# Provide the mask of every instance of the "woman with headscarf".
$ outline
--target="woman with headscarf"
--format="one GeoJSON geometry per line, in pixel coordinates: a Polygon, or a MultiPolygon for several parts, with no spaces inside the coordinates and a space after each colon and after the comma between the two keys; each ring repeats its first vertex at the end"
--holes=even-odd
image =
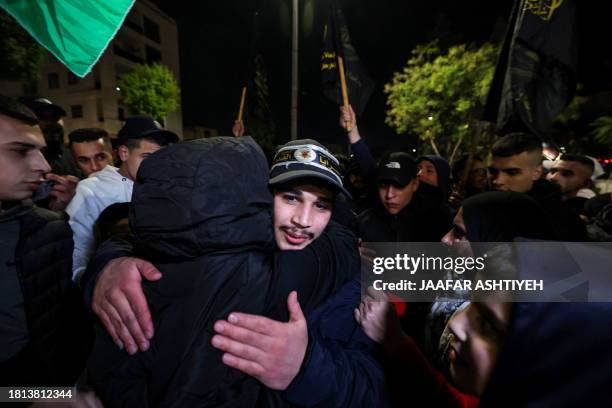
{"type": "MultiPolygon", "coordinates": [[[[507,307],[490,307],[456,301],[452,303],[436,302],[431,307],[432,312],[425,319],[425,326],[418,329],[426,333],[419,345],[412,336],[405,335],[394,310],[385,303],[366,298],[355,313],[358,320],[369,337],[380,343],[384,342],[389,357],[388,376],[395,399],[418,406],[426,404],[443,407],[476,407],[494,365],[494,359],[500,347],[499,339],[506,330],[508,319],[504,320],[507,307]],[[474,320],[488,323],[482,316],[498,316],[497,320],[492,319],[500,336],[471,336],[478,341],[470,343],[471,348],[448,342],[454,338],[443,332],[451,314],[455,320],[448,323],[456,331],[455,338],[460,341],[465,338],[466,328],[475,329],[474,320]],[[427,357],[422,350],[431,351],[441,350],[443,354],[439,359],[444,366],[445,375],[434,367],[431,360],[437,360],[436,356],[427,357]],[[483,348],[494,350],[491,358],[478,358],[483,348]],[[410,383],[410,402],[401,400],[410,383]]],[[[459,243],[510,242],[517,238],[546,239],[551,240],[556,238],[554,231],[537,202],[523,194],[512,192],[489,192],[467,199],[455,217],[453,229],[441,240],[449,246],[459,243]]]]}

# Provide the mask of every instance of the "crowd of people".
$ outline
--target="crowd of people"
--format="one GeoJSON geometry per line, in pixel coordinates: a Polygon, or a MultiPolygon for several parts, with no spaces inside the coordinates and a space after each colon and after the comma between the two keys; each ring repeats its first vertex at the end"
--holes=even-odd
{"type": "Polygon", "coordinates": [[[451,164],[444,157],[392,151],[375,160],[360,132],[352,107],[340,107],[339,123],[346,131],[352,155],[344,162],[315,139],[300,139],[278,147],[270,164],[241,122],[234,123],[233,135],[182,142],[178,136],[147,116],[128,117],[115,139],[102,129],[76,129],[64,138],[63,109],[45,99],[14,100],[0,95],[0,325],[0,386],[77,386],[80,406],[238,406],[310,406],[563,407],[612,405],[610,363],[612,303],[511,303],[446,300],[401,305],[361,287],[363,242],[441,242],[450,247],[460,243],[509,242],[519,239],[571,242],[612,242],[612,206],[610,194],[597,194],[593,184],[598,164],[589,156],[567,153],[551,163],[543,163],[541,141],[533,135],[518,132],[498,137],[489,151],[466,153],[451,164]]]}

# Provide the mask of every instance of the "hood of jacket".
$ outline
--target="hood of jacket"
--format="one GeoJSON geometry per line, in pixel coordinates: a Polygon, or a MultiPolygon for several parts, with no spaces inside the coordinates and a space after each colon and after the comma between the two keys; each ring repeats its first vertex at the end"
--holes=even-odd
{"type": "Polygon", "coordinates": [[[559,186],[547,180],[539,179],[534,182],[532,189],[525,193],[527,195],[533,198],[538,202],[545,201],[561,201],[562,197],[562,194],[559,186]]]}
{"type": "Polygon", "coordinates": [[[471,242],[509,242],[518,237],[553,240],[557,238],[553,227],[547,218],[545,212],[535,200],[524,194],[508,191],[493,191],[479,194],[465,200],[462,205],[463,211],[463,218],[467,234],[467,239],[471,242]]]}
{"type": "Polygon", "coordinates": [[[441,156],[433,155],[426,155],[419,157],[417,161],[420,163],[421,161],[426,160],[433,164],[436,169],[438,180],[438,189],[445,194],[447,194],[450,188],[451,169],[449,164],[447,160],[441,156]]]}
{"type": "Polygon", "coordinates": [[[272,221],[272,197],[268,189],[268,165],[262,150],[250,137],[237,138],[220,137],[190,141],[173,145],[160,150],[142,162],[134,188],[130,213],[130,226],[135,236],[137,249],[152,260],[171,261],[192,259],[214,251],[239,251],[247,249],[271,249],[273,244],[272,221]]]}

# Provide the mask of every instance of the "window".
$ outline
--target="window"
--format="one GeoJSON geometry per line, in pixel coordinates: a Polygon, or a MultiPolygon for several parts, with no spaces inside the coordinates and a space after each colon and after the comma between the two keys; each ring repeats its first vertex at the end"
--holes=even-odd
{"type": "Polygon", "coordinates": [[[83,109],[82,105],[72,105],[71,108],[71,114],[72,118],[82,118],[83,116],[83,109]]]}
{"type": "Polygon", "coordinates": [[[79,78],[74,74],[72,72],[68,72],[67,77],[67,81],[68,85],[74,85],[78,83],[79,82],[79,78]]]}
{"type": "Polygon", "coordinates": [[[124,108],[119,107],[118,110],[118,118],[120,121],[124,121],[125,119],[125,112],[124,108]]]}
{"type": "Polygon", "coordinates": [[[151,64],[156,62],[160,62],[162,60],[162,56],[160,51],[152,47],[148,46],[146,48],[146,58],[147,64],[151,64]]]}
{"type": "Polygon", "coordinates": [[[143,17],[143,23],[144,35],[151,40],[156,41],[154,42],[160,43],[160,38],[159,25],[146,17],[143,17]]]}
{"type": "Polygon", "coordinates": [[[58,89],[59,87],[59,77],[57,73],[49,73],[48,76],[48,89],[58,89]]]}

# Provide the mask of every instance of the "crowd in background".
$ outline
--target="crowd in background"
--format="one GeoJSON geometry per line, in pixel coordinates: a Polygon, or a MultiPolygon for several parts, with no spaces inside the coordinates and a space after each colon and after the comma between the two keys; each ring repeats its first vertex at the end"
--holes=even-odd
{"type": "Polygon", "coordinates": [[[593,180],[604,172],[597,160],[570,151],[551,161],[544,161],[541,140],[525,132],[500,135],[488,151],[467,152],[452,163],[438,155],[414,156],[399,150],[373,157],[350,106],[341,108],[339,122],[350,143],[351,157],[336,155],[312,138],[280,145],[269,164],[260,148],[247,136],[242,122],[234,123],[234,137],[183,142],[151,117],[129,117],[115,139],[102,129],[76,129],[65,137],[62,124],[63,109],[45,99],[16,100],[0,96],[0,257],[0,386],[79,386],[79,404],[114,406],[438,406],[447,407],[506,406],[552,406],[611,405],[609,374],[612,306],[601,303],[504,303],[443,300],[401,305],[360,292],[360,242],[441,242],[448,246],[486,242],[508,243],[518,239],[571,242],[612,242],[612,202],[610,193],[598,194],[593,180]]]}

